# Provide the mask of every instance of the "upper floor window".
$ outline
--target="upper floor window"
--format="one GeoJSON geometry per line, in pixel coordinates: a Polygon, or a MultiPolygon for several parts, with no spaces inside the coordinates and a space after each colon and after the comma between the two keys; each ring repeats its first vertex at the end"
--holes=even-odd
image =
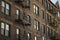
{"type": "Polygon", "coordinates": [[[30,24],[31,21],[30,17],[31,16],[27,15],[27,20],[30,24]]]}
{"type": "Polygon", "coordinates": [[[16,34],[19,35],[19,29],[16,29],[16,34]]]}
{"type": "Polygon", "coordinates": [[[48,9],[50,12],[50,4],[48,4],[48,9]]]}
{"type": "Polygon", "coordinates": [[[51,16],[49,16],[49,23],[51,23],[51,16]]]}
{"type": "Polygon", "coordinates": [[[1,22],[1,34],[5,36],[9,36],[9,31],[10,29],[9,26],[10,28],[9,24],[8,24],[1,22]]]}
{"type": "Polygon", "coordinates": [[[46,15],[45,11],[42,11],[43,19],[47,18],[46,17],[46,15]]]}
{"type": "Polygon", "coordinates": [[[4,23],[1,23],[1,34],[4,35],[4,23]]]}
{"type": "Polygon", "coordinates": [[[45,37],[43,35],[42,40],[45,40],[45,37]]]}
{"type": "Polygon", "coordinates": [[[9,4],[6,3],[6,9],[5,9],[6,11],[6,15],[9,15],[10,7],[9,9],[9,4]]]}
{"type": "Polygon", "coordinates": [[[16,10],[16,19],[19,19],[20,17],[20,11],[18,10],[16,10]]]}
{"type": "Polygon", "coordinates": [[[16,29],[16,39],[19,40],[20,40],[20,30],[18,29],[16,29]]]}
{"type": "Polygon", "coordinates": [[[6,24],[5,29],[5,36],[9,36],[9,26],[10,25],[6,24]]]}
{"type": "Polygon", "coordinates": [[[30,6],[30,0],[27,0],[27,5],[30,6]]]}
{"type": "Polygon", "coordinates": [[[36,20],[34,20],[34,29],[39,30],[40,29],[39,24],[40,23],[36,20]]]}
{"type": "Polygon", "coordinates": [[[39,7],[35,5],[33,5],[34,7],[34,11],[35,15],[39,15],[39,7]]]}
{"type": "Polygon", "coordinates": [[[5,6],[5,2],[3,0],[2,3],[2,10],[0,10],[4,13],[5,6]]]}
{"type": "Polygon", "coordinates": [[[46,32],[46,27],[47,26],[43,25],[43,34],[47,33],[46,32]]]}
{"type": "Polygon", "coordinates": [[[36,35],[34,39],[37,40],[37,39],[36,35]]]}
{"type": "Polygon", "coordinates": [[[2,2],[2,10],[1,11],[7,15],[10,15],[10,5],[7,3],[3,1],[2,2]]]}
{"type": "Polygon", "coordinates": [[[28,40],[31,40],[31,34],[29,33],[26,35],[28,36],[28,40]]]}
{"type": "Polygon", "coordinates": [[[60,13],[58,11],[58,17],[60,17],[60,13]]]}
{"type": "Polygon", "coordinates": [[[47,36],[49,36],[49,28],[47,26],[47,36]]]}
{"type": "Polygon", "coordinates": [[[40,0],[39,1],[42,5],[42,0],[40,0]]]}

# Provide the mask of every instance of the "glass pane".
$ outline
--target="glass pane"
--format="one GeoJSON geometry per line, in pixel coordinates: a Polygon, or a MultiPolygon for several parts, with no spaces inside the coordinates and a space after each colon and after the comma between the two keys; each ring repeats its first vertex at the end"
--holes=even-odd
{"type": "Polygon", "coordinates": [[[1,11],[4,13],[4,8],[3,6],[1,11]]]}
{"type": "Polygon", "coordinates": [[[43,40],[46,40],[44,39],[46,38],[42,37],[43,40]]]}
{"type": "Polygon", "coordinates": [[[9,30],[9,26],[10,25],[6,24],[6,30],[10,31],[9,30]]]}
{"type": "Polygon", "coordinates": [[[4,28],[4,23],[1,23],[1,28],[5,29],[4,28]]]}
{"type": "Polygon", "coordinates": [[[35,5],[32,5],[34,6],[34,14],[35,12],[35,8],[36,10],[35,5]]]}
{"type": "Polygon", "coordinates": [[[28,39],[30,36],[28,32],[28,34],[28,39]]]}
{"type": "Polygon", "coordinates": [[[34,19],[34,29],[36,29],[36,21],[34,19]]]}
{"type": "Polygon", "coordinates": [[[2,1],[2,7],[5,7],[5,3],[6,2],[2,1]]]}
{"type": "Polygon", "coordinates": [[[5,36],[8,36],[9,32],[8,30],[5,30],[5,36]]]}
{"type": "Polygon", "coordinates": [[[58,17],[60,17],[60,13],[58,11],[58,17]]]}
{"type": "Polygon", "coordinates": [[[16,19],[20,19],[18,18],[20,17],[19,10],[16,10],[16,19]]]}
{"type": "Polygon", "coordinates": [[[30,33],[26,34],[28,35],[28,40],[32,39],[31,38],[31,34],[30,33]]]}
{"type": "Polygon", "coordinates": [[[19,15],[19,10],[16,10],[16,14],[19,15]]]}
{"type": "Polygon", "coordinates": [[[10,10],[6,9],[6,15],[9,15],[9,11],[10,10]]]}
{"type": "Polygon", "coordinates": [[[27,0],[27,4],[29,7],[30,3],[30,0],[27,0]]]}
{"type": "Polygon", "coordinates": [[[9,9],[9,4],[6,4],[6,9],[10,10],[9,9]]]}
{"type": "Polygon", "coordinates": [[[18,36],[19,32],[19,29],[16,29],[16,33],[18,36]]]}
{"type": "Polygon", "coordinates": [[[35,35],[35,40],[37,40],[37,37],[35,35]]]}
{"type": "Polygon", "coordinates": [[[4,35],[4,29],[1,28],[1,34],[4,35]]]}
{"type": "Polygon", "coordinates": [[[27,20],[28,22],[30,17],[28,16],[27,16],[27,20]]]}
{"type": "Polygon", "coordinates": [[[36,5],[36,15],[38,15],[38,7],[36,5]]]}
{"type": "Polygon", "coordinates": [[[37,27],[37,31],[38,29],[38,21],[36,21],[37,25],[36,23],[37,27]]]}

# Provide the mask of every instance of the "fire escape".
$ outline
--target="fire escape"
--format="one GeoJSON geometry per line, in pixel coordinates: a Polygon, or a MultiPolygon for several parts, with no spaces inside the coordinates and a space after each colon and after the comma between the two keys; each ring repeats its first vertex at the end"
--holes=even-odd
{"type": "MultiPolygon", "coordinates": [[[[26,10],[24,10],[28,8],[29,10],[30,6],[30,0],[14,0],[15,3],[20,4],[21,4],[21,5],[23,9],[22,20],[22,25],[27,26],[28,26],[32,23],[29,21],[30,18],[31,17],[26,14],[26,10]],[[28,20],[28,18],[29,18],[29,19],[28,20]]],[[[19,22],[18,20],[17,22],[19,22]]]]}

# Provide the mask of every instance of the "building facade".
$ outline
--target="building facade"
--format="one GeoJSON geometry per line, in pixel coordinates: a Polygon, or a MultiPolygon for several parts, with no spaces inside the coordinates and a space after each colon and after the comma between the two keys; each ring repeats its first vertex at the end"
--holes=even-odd
{"type": "Polygon", "coordinates": [[[58,7],[53,4],[50,0],[0,0],[0,40],[60,40],[60,35],[58,31],[57,30],[58,26],[59,27],[58,23],[59,25],[58,20],[58,16],[60,16],[60,15],[57,15],[60,13],[58,7]]]}

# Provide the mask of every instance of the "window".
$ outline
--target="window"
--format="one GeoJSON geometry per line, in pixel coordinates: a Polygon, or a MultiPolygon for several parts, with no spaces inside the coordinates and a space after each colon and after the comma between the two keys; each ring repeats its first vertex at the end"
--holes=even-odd
{"type": "Polygon", "coordinates": [[[23,14],[23,19],[26,20],[26,16],[27,16],[25,12],[23,14]]]}
{"type": "Polygon", "coordinates": [[[8,36],[9,34],[9,25],[8,24],[4,24],[6,25],[5,28],[5,36],[8,36]]]}
{"type": "Polygon", "coordinates": [[[44,7],[46,1],[44,0],[42,0],[42,3],[44,7]]]}
{"type": "Polygon", "coordinates": [[[28,36],[28,40],[31,40],[31,34],[29,33],[26,35],[28,36]]]}
{"type": "Polygon", "coordinates": [[[5,3],[6,2],[2,1],[2,11],[4,14],[5,9],[4,11],[5,7],[5,3]]]}
{"type": "Polygon", "coordinates": [[[52,38],[53,35],[53,30],[51,28],[51,33],[50,34],[52,38]]]}
{"type": "Polygon", "coordinates": [[[36,20],[34,20],[34,29],[39,30],[40,29],[39,24],[40,23],[36,20]]]}
{"type": "Polygon", "coordinates": [[[45,40],[45,37],[43,35],[42,40],[45,40]]]}
{"type": "Polygon", "coordinates": [[[10,7],[9,9],[9,4],[6,3],[6,15],[9,15],[10,7]]]}
{"type": "Polygon", "coordinates": [[[40,3],[42,3],[42,0],[39,0],[40,3]]]}
{"type": "Polygon", "coordinates": [[[30,6],[30,0],[27,0],[27,6],[30,6]]]}
{"type": "Polygon", "coordinates": [[[37,37],[35,35],[35,40],[37,40],[37,37]]]}
{"type": "Polygon", "coordinates": [[[49,23],[51,23],[51,16],[49,16],[49,23]]]}
{"type": "Polygon", "coordinates": [[[34,6],[34,11],[35,15],[39,15],[39,7],[35,5],[34,6]]]}
{"type": "Polygon", "coordinates": [[[16,36],[17,40],[20,40],[20,30],[18,29],[16,29],[16,36]]]}
{"type": "Polygon", "coordinates": [[[19,35],[19,29],[16,29],[16,34],[19,35]]]}
{"type": "Polygon", "coordinates": [[[45,8],[48,9],[48,2],[46,0],[45,4],[45,8]]]}
{"type": "Polygon", "coordinates": [[[47,22],[49,22],[49,15],[47,13],[47,22]]]}
{"type": "Polygon", "coordinates": [[[45,15],[45,21],[47,24],[47,12],[45,15]]]}
{"type": "Polygon", "coordinates": [[[47,28],[47,36],[49,36],[49,28],[47,28]]]}
{"type": "Polygon", "coordinates": [[[5,23],[2,22],[1,25],[1,34],[5,36],[9,36],[9,25],[5,23]]]}
{"type": "Polygon", "coordinates": [[[16,19],[18,20],[20,17],[20,11],[18,10],[16,10],[16,19]]]}
{"type": "Polygon", "coordinates": [[[4,23],[1,23],[1,34],[4,35],[4,23]]]}
{"type": "Polygon", "coordinates": [[[50,12],[50,4],[48,4],[48,9],[50,12]]]}
{"type": "Polygon", "coordinates": [[[7,3],[3,1],[2,2],[2,12],[6,14],[6,15],[10,15],[10,5],[7,3]]]}
{"type": "Polygon", "coordinates": [[[60,17],[60,13],[58,11],[58,17],[60,17]]]}
{"type": "Polygon", "coordinates": [[[43,10],[42,12],[43,13],[42,16],[43,14],[43,19],[45,19],[46,14],[43,10]]]}
{"type": "Polygon", "coordinates": [[[30,24],[31,21],[30,17],[31,16],[27,15],[27,20],[30,24]]]}
{"type": "Polygon", "coordinates": [[[42,37],[43,33],[43,26],[44,25],[40,24],[40,34],[42,37]]]}
{"type": "Polygon", "coordinates": [[[46,28],[44,24],[42,27],[42,31],[44,35],[46,32],[46,28]]]}

